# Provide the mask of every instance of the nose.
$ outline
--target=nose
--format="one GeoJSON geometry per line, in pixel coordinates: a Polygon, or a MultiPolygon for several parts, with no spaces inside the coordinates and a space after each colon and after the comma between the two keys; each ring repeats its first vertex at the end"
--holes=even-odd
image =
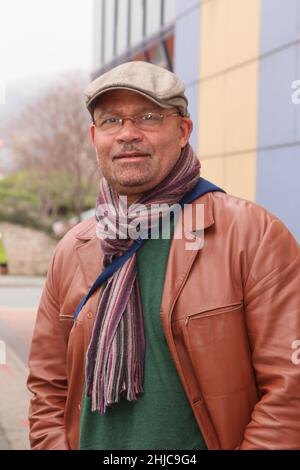
{"type": "Polygon", "coordinates": [[[132,120],[128,119],[127,119],[123,121],[123,124],[119,131],[117,135],[117,141],[120,142],[124,142],[139,141],[143,139],[143,135],[141,131],[137,128],[132,120]]]}

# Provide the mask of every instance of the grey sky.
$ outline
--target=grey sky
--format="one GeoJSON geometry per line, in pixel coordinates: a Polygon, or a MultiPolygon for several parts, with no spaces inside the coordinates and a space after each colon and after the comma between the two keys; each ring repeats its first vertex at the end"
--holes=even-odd
{"type": "Polygon", "coordinates": [[[0,81],[7,81],[11,79],[17,79],[59,73],[72,69],[79,69],[90,70],[92,65],[92,12],[93,0],[0,0],[0,81]]]}

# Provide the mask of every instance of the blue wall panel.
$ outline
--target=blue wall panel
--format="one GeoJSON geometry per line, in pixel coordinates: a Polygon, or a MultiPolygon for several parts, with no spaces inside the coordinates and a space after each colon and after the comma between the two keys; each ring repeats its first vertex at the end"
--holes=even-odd
{"type": "Polygon", "coordinates": [[[292,102],[292,93],[291,84],[295,80],[297,67],[296,56],[296,47],[291,47],[283,50],[279,53],[274,54],[262,59],[260,63],[259,105],[258,128],[258,148],[293,142],[296,136],[296,107],[292,102]]]}
{"type": "Polygon", "coordinates": [[[260,48],[259,85],[258,127],[258,143],[256,189],[256,200],[283,221],[300,242],[300,187],[299,183],[300,167],[300,147],[297,143],[300,139],[300,106],[292,103],[292,82],[300,78],[300,47],[293,43],[300,34],[300,0],[261,0],[261,7],[260,48]],[[282,49],[272,53],[275,49],[282,49]],[[290,47],[284,47],[289,43],[290,47]]]}
{"type": "Polygon", "coordinates": [[[189,108],[192,119],[194,123],[194,129],[190,142],[196,150],[197,144],[197,136],[199,105],[199,86],[200,64],[200,0],[195,1],[177,0],[177,6],[175,32],[175,71],[184,82],[186,86],[186,93],[189,100],[189,108]],[[193,9],[186,14],[180,15],[185,11],[189,9],[192,5],[198,5],[198,7],[193,9]]]}
{"type": "Polygon", "coordinates": [[[189,10],[193,9],[195,7],[200,4],[201,0],[173,0],[176,1],[176,16],[180,16],[185,13],[189,10]]]}
{"type": "Polygon", "coordinates": [[[257,202],[264,206],[272,213],[281,219],[300,243],[300,207],[299,186],[300,164],[300,146],[279,149],[268,151],[258,152],[257,171],[258,178],[257,183],[257,202]]]}
{"type": "Polygon", "coordinates": [[[298,27],[297,22],[297,15],[299,8],[299,0],[261,0],[261,23],[262,27],[261,29],[260,52],[262,54],[268,52],[291,42],[296,39],[298,27]]]}
{"type": "MultiPolygon", "coordinates": [[[[294,104],[296,113],[296,141],[300,142],[300,103],[298,104],[294,104]]],[[[300,46],[295,46],[295,47],[297,62],[297,68],[294,80],[300,81],[300,46]]],[[[292,90],[293,93],[296,92],[296,97],[299,102],[300,94],[300,89],[298,84],[297,89],[292,90]]],[[[299,5],[300,7],[300,3],[299,1],[299,5]]]]}

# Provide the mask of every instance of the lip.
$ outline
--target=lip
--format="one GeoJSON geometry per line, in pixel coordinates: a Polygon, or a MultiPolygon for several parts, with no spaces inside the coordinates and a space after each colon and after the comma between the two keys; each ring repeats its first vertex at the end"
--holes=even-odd
{"type": "Polygon", "coordinates": [[[125,153],[119,154],[113,157],[113,160],[129,160],[133,161],[142,159],[150,156],[149,154],[137,152],[132,152],[134,153],[125,153]]]}

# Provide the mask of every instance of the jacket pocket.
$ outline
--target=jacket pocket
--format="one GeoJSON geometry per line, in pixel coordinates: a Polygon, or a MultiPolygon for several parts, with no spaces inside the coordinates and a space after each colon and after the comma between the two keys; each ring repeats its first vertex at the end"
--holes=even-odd
{"type": "Polygon", "coordinates": [[[251,357],[244,315],[243,304],[231,304],[207,311],[187,316],[184,327],[184,336],[189,356],[202,392],[203,396],[212,397],[216,397],[236,392],[250,386],[254,379],[254,374],[251,361],[251,357]]]}
{"type": "Polygon", "coordinates": [[[73,315],[61,312],[59,314],[59,320],[62,321],[69,321],[73,320],[73,315]]]}
{"type": "Polygon", "coordinates": [[[69,337],[70,334],[74,325],[73,318],[72,316],[65,312],[60,312],[58,317],[59,319],[61,330],[69,337]]]}

